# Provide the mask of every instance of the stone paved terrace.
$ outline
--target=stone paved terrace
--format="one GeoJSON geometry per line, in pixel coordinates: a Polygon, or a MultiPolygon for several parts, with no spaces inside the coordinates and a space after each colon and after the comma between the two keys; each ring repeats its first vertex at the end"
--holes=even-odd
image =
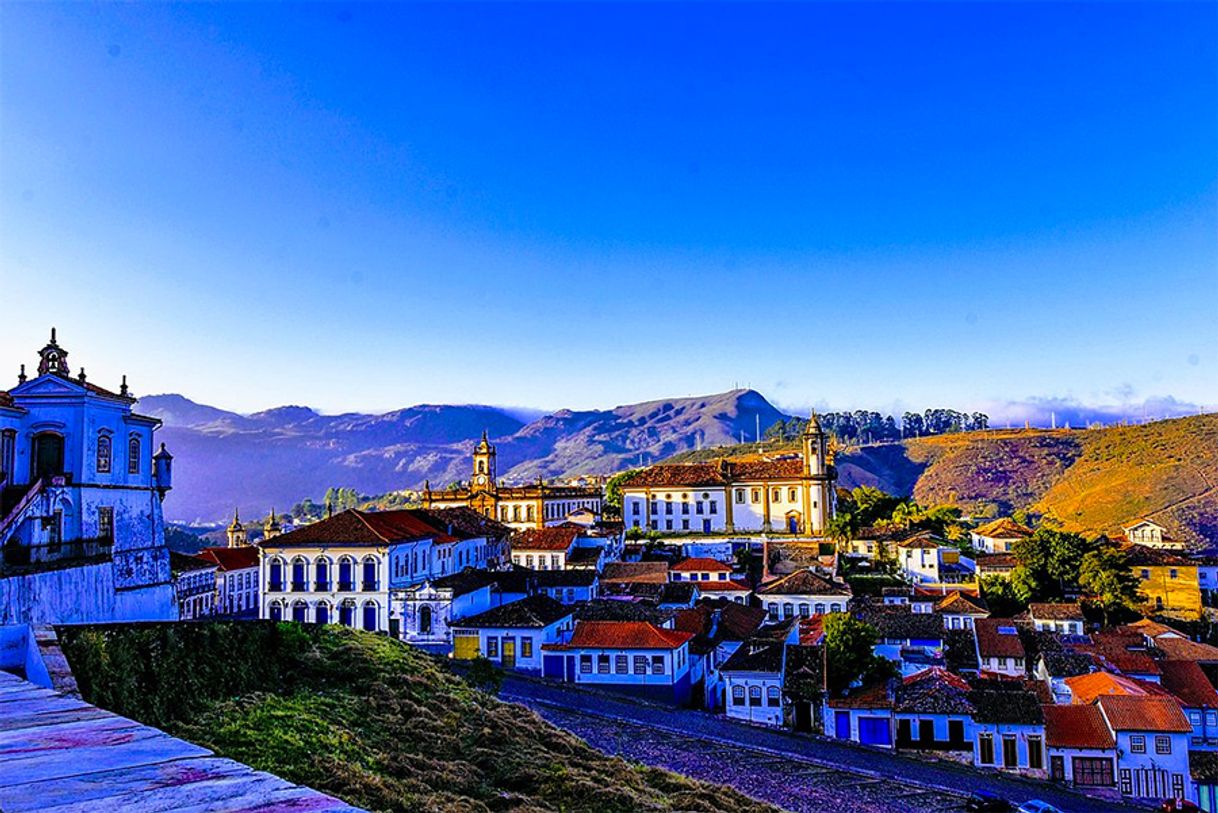
{"type": "Polygon", "coordinates": [[[216,757],[212,752],[53,690],[42,688],[8,673],[0,672],[0,810],[4,813],[93,813],[112,810],[127,813],[237,811],[265,813],[363,813],[342,801],[230,760],[216,757]]]}

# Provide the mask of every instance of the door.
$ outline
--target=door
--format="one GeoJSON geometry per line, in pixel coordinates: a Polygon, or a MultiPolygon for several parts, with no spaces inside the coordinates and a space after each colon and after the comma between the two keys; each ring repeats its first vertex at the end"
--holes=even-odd
{"type": "Polygon", "coordinates": [[[961,720],[948,720],[948,736],[949,742],[957,746],[962,746],[964,743],[964,722],[961,720]]]}
{"type": "Polygon", "coordinates": [[[888,718],[874,717],[859,717],[859,741],[864,744],[879,745],[887,746],[891,744],[888,718]]]}
{"type": "Polygon", "coordinates": [[[812,731],[812,704],[809,702],[798,702],[794,704],[795,718],[795,731],[808,732],[812,731]]]}
{"type": "Polygon", "coordinates": [[[1011,736],[1004,736],[1002,741],[1003,759],[1003,767],[1009,769],[1016,768],[1018,764],[1017,745],[1017,741],[1015,737],[1011,736]]]}
{"type": "Polygon", "coordinates": [[[933,720],[919,720],[919,742],[925,745],[929,745],[935,741],[934,726],[933,720]]]}
{"type": "Polygon", "coordinates": [[[1055,781],[1065,781],[1064,761],[1064,757],[1060,755],[1054,755],[1050,757],[1050,772],[1051,778],[1055,781]]]}
{"type": "Polygon", "coordinates": [[[910,744],[912,740],[912,722],[908,719],[901,719],[897,721],[897,742],[898,746],[906,746],[910,744]]]}
{"type": "Polygon", "coordinates": [[[51,432],[36,434],[33,440],[32,471],[32,480],[62,475],[64,463],[64,441],[62,436],[51,432]]]}
{"type": "Polygon", "coordinates": [[[793,535],[799,533],[799,516],[792,514],[787,517],[788,532],[793,535]]]}
{"type": "Polygon", "coordinates": [[[502,643],[502,665],[504,669],[514,669],[516,665],[516,642],[514,638],[508,637],[504,637],[502,643]]]}
{"type": "Polygon", "coordinates": [[[850,713],[847,711],[835,711],[835,738],[846,740],[850,739],[850,713]]]}
{"type": "Polygon", "coordinates": [[[705,518],[702,522],[702,527],[703,533],[711,534],[711,520],[705,518]]]}

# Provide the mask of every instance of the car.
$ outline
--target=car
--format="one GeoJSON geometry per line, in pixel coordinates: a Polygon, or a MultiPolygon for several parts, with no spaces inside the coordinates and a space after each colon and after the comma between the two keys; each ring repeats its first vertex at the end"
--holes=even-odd
{"type": "Polygon", "coordinates": [[[971,813],[1010,813],[1014,809],[1010,802],[995,794],[985,791],[975,791],[967,800],[965,804],[965,810],[971,813]]]}
{"type": "Polygon", "coordinates": [[[1041,800],[1034,799],[1025,802],[1017,808],[1017,813],[1063,813],[1060,809],[1055,806],[1041,800]]]}
{"type": "Polygon", "coordinates": [[[1190,800],[1182,799],[1165,800],[1159,809],[1165,813],[1176,813],[1180,811],[1198,811],[1202,809],[1190,800]]]}

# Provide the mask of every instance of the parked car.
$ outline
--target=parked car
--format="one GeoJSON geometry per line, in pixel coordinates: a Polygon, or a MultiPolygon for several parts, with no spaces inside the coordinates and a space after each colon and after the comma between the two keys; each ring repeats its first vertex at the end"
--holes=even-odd
{"type": "Polygon", "coordinates": [[[1017,809],[1017,813],[1063,813],[1060,809],[1055,806],[1041,800],[1034,799],[1021,804],[1017,809]]]}
{"type": "Polygon", "coordinates": [[[1177,813],[1180,811],[1198,811],[1202,809],[1199,806],[1189,800],[1183,799],[1177,799],[1173,800],[1168,800],[1162,803],[1160,810],[1164,813],[1177,813]]]}
{"type": "Polygon", "coordinates": [[[1010,802],[1005,799],[987,791],[975,791],[968,799],[965,804],[965,810],[971,813],[1011,813],[1014,809],[1010,802]]]}

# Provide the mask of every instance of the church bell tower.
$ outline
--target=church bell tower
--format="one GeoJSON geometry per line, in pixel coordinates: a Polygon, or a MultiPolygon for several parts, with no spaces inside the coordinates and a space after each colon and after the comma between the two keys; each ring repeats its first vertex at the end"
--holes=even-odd
{"type": "Polygon", "coordinates": [[[475,492],[482,491],[494,492],[496,488],[497,477],[496,466],[496,451],[494,446],[489,443],[487,433],[484,429],[481,439],[475,448],[473,454],[473,469],[471,481],[471,490],[475,492]]]}
{"type": "Polygon", "coordinates": [[[827,436],[823,430],[814,409],[810,415],[802,437],[802,442],[804,477],[808,480],[808,495],[807,516],[805,532],[812,534],[823,534],[829,520],[835,513],[834,473],[827,461],[827,436]]]}
{"type": "Polygon", "coordinates": [[[235,509],[233,521],[226,530],[227,543],[229,548],[245,547],[248,543],[248,538],[246,530],[239,518],[239,512],[235,509]]]}

